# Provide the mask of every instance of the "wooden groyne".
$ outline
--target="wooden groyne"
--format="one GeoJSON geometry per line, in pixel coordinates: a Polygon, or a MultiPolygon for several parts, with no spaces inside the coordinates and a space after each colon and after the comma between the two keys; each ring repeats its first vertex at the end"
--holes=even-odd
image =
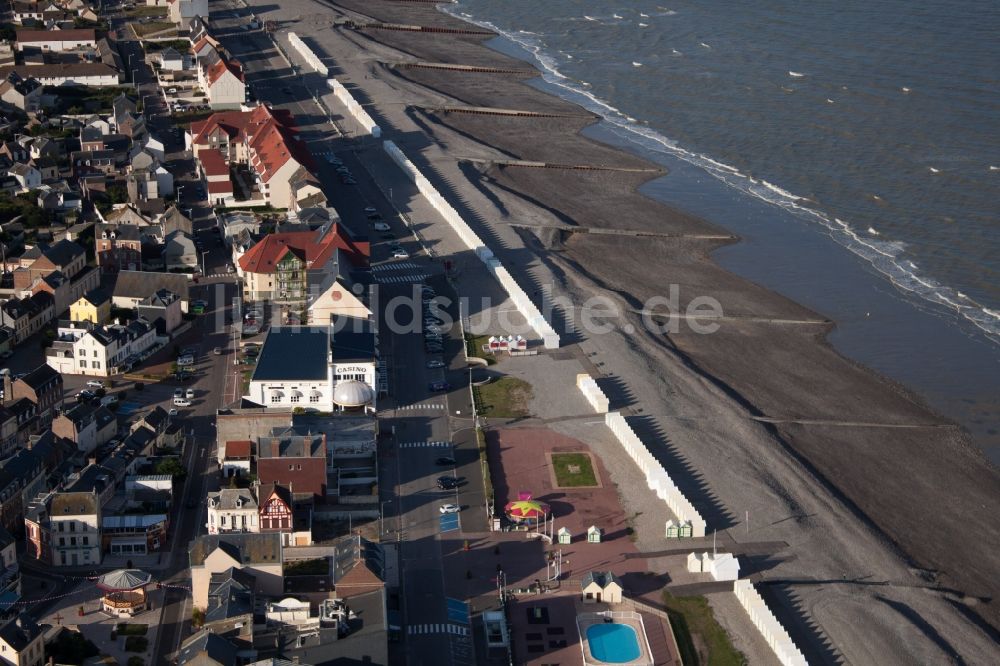
{"type": "Polygon", "coordinates": [[[537,71],[524,69],[444,63],[422,62],[404,62],[402,63],[383,63],[388,66],[397,69],[428,69],[452,71],[468,73],[503,74],[507,74],[521,76],[538,76],[537,71]]]}

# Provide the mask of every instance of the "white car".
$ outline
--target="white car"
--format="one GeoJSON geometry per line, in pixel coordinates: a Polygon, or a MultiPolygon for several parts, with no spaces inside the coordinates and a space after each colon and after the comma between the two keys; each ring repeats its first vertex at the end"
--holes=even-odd
{"type": "Polygon", "coordinates": [[[405,249],[401,248],[394,248],[392,252],[392,257],[398,259],[408,259],[410,255],[408,253],[405,249]]]}
{"type": "Polygon", "coordinates": [[[188,407],[192,405],[191,401],[185,398],[173,398],[173,405],[176,407],[188,407]]]}
{"type": "Polygon", "coordinates": [[[375,222],[374,227],[375,230],[381,232],[387,232],[391,230],[391,228],[389,224],[383,221],[378,221],[380,222],[375,222]]]}
{"type": "Polygon", "coordinates": [[[91,380],[86,383],[86,387],[95,388],[104,388],[104,382],[97,380],[91,380]]]}
{"type": "Polygon", "coordinates": [[[176,87],[172,87],[167,90],[167,93],[171,94],[175,94],[179,91],[178,90],[176,87]]]}
{"type": "Polygon", "coordinates": [[[103,397],[100,401],[102,406],[106,407],[110,406],[119,402],[117,395],[111,394],[113,395],[108,395],[103,397]]]}
{"type": "Polygon", "coordinates": [[[183,356],[177,359],[177,365],[181,367],[194,365],[194,358],[190,356],[183,356]]]}
{"type": "Polygon", "coordinates": [[[184,389],[180,388],[176,388],[172,396],[176,399],[183,398],[184,396],[184,389]]]}
{"type": "Polygon", "coordinates": [[[445,504],[440,506],[439,510],[441,514],[446,514],[459,513],[461,510],[460,506],[453,504],[445,504]]]}
{"type": "Polygon", "coordinates": [[[185,396],[184,396],[187,400],[191,400],[195,397],[195,393],[194,389],[188,388],[185,392],[185,396]]]}

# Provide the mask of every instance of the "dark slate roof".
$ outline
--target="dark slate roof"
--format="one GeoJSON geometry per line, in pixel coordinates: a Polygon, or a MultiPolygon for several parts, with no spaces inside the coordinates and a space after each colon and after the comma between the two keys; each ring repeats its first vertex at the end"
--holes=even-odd
{"type": "Polygon", "coordinates": [[[234,666],[237,662],[238,650],[233,644],[218,635],[203,630],[186,641],[181,647],[178,653],[178,664],[183,665],[189,663],[201,654],[218,664],[225,666],[234,666]]]}
{"type": "Polygon", "coordinates": [[[47,385],[58,381],[62,381],[61,375],[49,365],[42,365],[30,372],[20,380],[36,391],[47,385]]]}
{"type": "Polygon", "coordinates": [[[110,295],[102,288],[98,287],[86,293],[83,297],[90,303],[95,306],[98,306],[110,300],[110,295]]]}
{"type": "Polygon", "coordinates": [[[189,287],[189,278],[182,274],[176,274],[157,272],[131,271],[119,271],[114,290],[114,295],[119,297],[140,298],[145,298],[159,290],[165,288],[179,295],[182,301],[187,300],[189,287]]]}
{"type": "Polygon", "coordinates": [[[290,380],[321,381],[327,379],[330,338],[328,328],[323,326],[283,326],[272,328],[268,333],[252,378],[255,381],[277,381],[290,380]]]}
{"type": "Polygon", "coordinates": [[[64,266],[70,263],[77,257],[85,253],[85,249],[75,242],[64,239],[59,241],[44,251],[45,256],[56,265],[64,266]]]}
{"type": "Polygon", "coordinates": [[[350,317],[337,317],[334,322],[334,330],[332,348],[334,361],[350,361],[354,360],[371,361],[375,358],[375,336],[372,322],[365,319],[350,317]]]}
{"type": "Polygon", "coordinates": [[[23,650],[34,640],[41,634],[41,629],[34,620],[25,614],[21,614],[20,616],[4,625],[0,630],[0,637],[15,650],[19,652],[23,650]]]}
{"type": "Polygon", "coordinates": [[[223,572],[214,574],[210,577],[208,596],[208,606],[206,612],[206,620],[212,622],[247,614],[253,612],[254,606],[254,599],[252,590],[255,584],[255,577],[251,574],[235,568],[230,568],[223,572]]]}
{"type": "Polygon", "coordinates": [[[189,549],[190,566],[201,566],[205,560],[217,547],[221,548],[241,564],[268,564],[281,562],[281,535],[277,533],[264,533],[260,534],[242,533],[234,534],[210,535],[202,535],[193,540],[189,549]]]}

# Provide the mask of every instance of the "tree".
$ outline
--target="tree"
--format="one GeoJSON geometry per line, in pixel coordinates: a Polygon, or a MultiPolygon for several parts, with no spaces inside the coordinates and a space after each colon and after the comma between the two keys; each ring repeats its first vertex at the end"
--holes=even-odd
{"type": "Polygon", "coordinates": [[[180,478],[186,475],[186,471],[181,464],[178,458],[171,457],[161,460],[156,467],[157,474],[170,475],[176,478],[180,478]]]}
{"type": "Polygon", "coordinates": [[[125,187],[121,185],[113,185],[107,188],[106,193],[111,203],[116,204],[126,203],[128,200],[128,193],[125,187]]]}

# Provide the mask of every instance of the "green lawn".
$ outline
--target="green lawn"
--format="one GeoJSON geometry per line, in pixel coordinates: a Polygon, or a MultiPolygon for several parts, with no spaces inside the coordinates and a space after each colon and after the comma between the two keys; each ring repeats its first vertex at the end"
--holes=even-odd
{"type": "Polygon", "coordinates": [[[137,6],[137,7],[130,9],[125,12],[127,17],[134,18],[157,16],[166,17],[167,15],[167,7],[137,6]]]}
{"type": "Polygon", "coordinates": [[[471,357],[476,357],[485,359],[490,366],[496,363],[496,359],[494,355],[488,352],[483,352],[482,347],[488,343],[490,336],[486,335],[478,336],[466,335],[466,340],[467,354],[471,357]]]}
{"type": "Polygon", "coordinates": [[[176,25],[174,23],[165,21],[152,21],[144,23],[133,23],[132,26],[137,36],[141,37],[170,29],[175,29],[176,25]]]}
{"type": "Polygon", "coordinates": [[[675,597],[664,591],[663,598],[683,663],[692,666],[701,664],[713,666],[741,666],[747,662],[745,656],[734,648],[724,629],[717,623],[705,598],[701,596],[675,597]]]}
{"type": "Polygon", "coordinates": [[[498,418],[522,418],[530,415],[529,406],[533,391],[531,385],[524,381],[513,377],[502,377],[487,384],[473,388],[476,395],[476,407],[480,415],[498,418]]]}
{"type": "Polygon", "coordinates": [[[292,562],[284,566],[284,575],[288,576],[305,575],[325,575],[330,572],[328,560],[322,559],[311,559],[292,562]]]}
{"type": "Polygon", "coordinates": [[[148,625],[144,624],[119,623],[117,626],[117,631],[119,635],[126,636],[145,636],[148,630],[148,625]]]}
{"type": "Polygon", "coordinates": [[[598,484],[595,471],[590,456],[585,453],[553,453],[551,457],[557,484],[561,487],[578,487],[597,486],[598,484]]]}

